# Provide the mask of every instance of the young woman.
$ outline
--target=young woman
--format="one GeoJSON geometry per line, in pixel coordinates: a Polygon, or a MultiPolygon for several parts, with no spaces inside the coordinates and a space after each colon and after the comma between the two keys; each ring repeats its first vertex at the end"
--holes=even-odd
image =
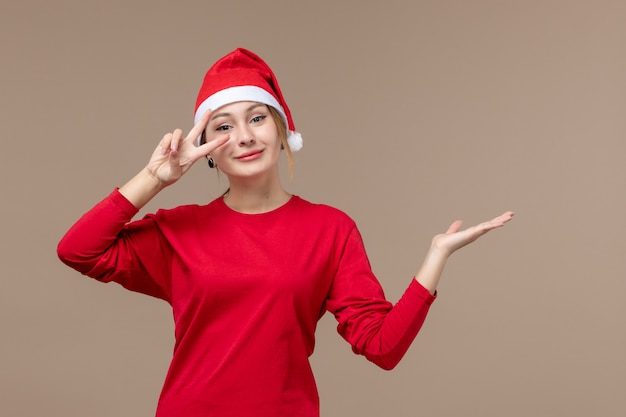
{"type": "Polygon", "coordinates": [[[319,400],[308,358],[313,352],[316,323],[327,310],[338,320],[338,331],[351,345],[354,351],[386,370],[398,363],[417,334],[436,295],[436,288],[447,259],[453,252],[512,219],[511,211],[487,222],[462,230],[460,221],[452,223],[447,232],[434,237],[423,264],[395,306],[385,299],[382,289],[370,267],[358,228],[346,214],[329,206],[311,203],[286,191],[280,181],[278,163],[281,152],[285,152],[291,163],[291,151],[300,149],[302,142],[272,70],[259,56],[239,48],[219,60],[206,74],[198,96],[194,126],[185,137],[180,129],[165,135],[154,151],[147,165],[134,177],[87,212],[64,236],[57,249],[61,260],[78,271],[103,282],[114,281],[131,290],[161,298],[172,305],[175,323],[175,349],[156,412],[157,417],[238,416],[319,416],[319,400]],[[185,205],[130,221],[140,208],[163,189],[175,183],[195,162],[204,157],[229,178],[229,191],[206,205],[185,205]]]}

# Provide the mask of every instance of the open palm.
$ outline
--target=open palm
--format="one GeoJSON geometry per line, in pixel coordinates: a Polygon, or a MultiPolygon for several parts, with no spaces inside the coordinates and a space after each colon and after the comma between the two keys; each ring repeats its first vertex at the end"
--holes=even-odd
{"type": "Polygon", "coordinates": [[[476,240],[483,235],[496,228],[504,226],[504,224],[511,220],[514,214],[512,211],[507,211],[501,215],[490,220],[468,228],[464,230],[460,230],[462,223],[460,220],[453,222],[445,233],[436,235],[432,241],[432,247],[437,249],[448,255],[476,240]]]}

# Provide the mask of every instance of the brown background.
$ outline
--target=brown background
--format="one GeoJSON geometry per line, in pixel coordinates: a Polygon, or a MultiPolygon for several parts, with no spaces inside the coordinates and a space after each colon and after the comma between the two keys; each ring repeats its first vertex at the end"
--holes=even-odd
{"type": "MultiPolygon", "coordinates": [[[[324,416],[626,416],[626,272],[624,260],[625,205],[626,3],[619,1],[267,1],[54,1],[3,2],[0,20],[1,49],[0,112],[2,132],[2,276],[0,298],[0,416],[152,416],[171,353],[173,331],[169,307],[163,302],[85,279],[56,259],[55,243],[79,215],[141,168],[161,135],[177,127],[189,129],[197,89],[209,64],[239,45],[257,51],[276,71],[306,145],[296,156],[296,177],[287,189],[310,200],[331,204],[349,213],[359,224],[375,271],[392,301],[397,299],[415,272],[433,234],[444,230],[457,217],[471,225],[511,208],[518,213],[513,222],[455,255],[447,267],[438,299],[421,334],[397,369],[386,373],[351,353],[348,345],[335,334],[333,318],[325,315],[319,325],[317,350],[313,356],[324,416]]],[[[227,185],[202,163],[143,210],[208,201],[227,185]]]]}

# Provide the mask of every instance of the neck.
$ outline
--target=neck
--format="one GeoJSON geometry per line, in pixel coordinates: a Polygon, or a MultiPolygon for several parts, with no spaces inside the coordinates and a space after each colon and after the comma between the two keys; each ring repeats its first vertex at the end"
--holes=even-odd
{"type": "Polygon", "coordinates": [[[241,213],[256,214],[271,211],[283,205],[290,199],[291,195],[285,191],[279,181],[255,181],[251,182],[248,178],[246,181],[241,181],[231,178],[229,191],[224,197],[224,202],[232,209],[241,213]]]}

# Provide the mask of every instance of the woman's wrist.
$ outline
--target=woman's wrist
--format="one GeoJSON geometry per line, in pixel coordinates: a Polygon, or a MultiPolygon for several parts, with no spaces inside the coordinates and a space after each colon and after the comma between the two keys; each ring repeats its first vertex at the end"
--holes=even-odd
{"type": "Polygon", "coordinates": [[[144,168],[136,175],[124,185],[118,191],[131,202],[138,209],[142,207],[168,185],[165,184],[152,174],[151,174],[147,168],[144,168]]]}
{"type": "Polygon", "coordinates": [[[436,246],[431,246],[427,253],[421,266],[418,272],[415,276],[415,279],[424,287],[429,290],[431,294],[435,293],[445,265],[449,256],[448,252],[436,246]]]}

